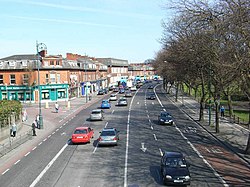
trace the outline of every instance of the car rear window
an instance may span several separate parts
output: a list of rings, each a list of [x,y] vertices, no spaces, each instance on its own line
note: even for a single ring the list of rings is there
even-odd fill
[[[75,130],[74,134],[87,134],[87,130],[85,129],[79,129]]]
[[[102,131],[101,134],[101,136],[115,136],[115,131]]]
[[[102,112],[98,111],[92,111],[92,114],[100,114]]]

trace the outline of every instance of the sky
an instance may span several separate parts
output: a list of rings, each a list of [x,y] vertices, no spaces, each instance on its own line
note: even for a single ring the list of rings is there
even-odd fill
[[[0,59],[8,56],[20,54],[36,54],[36,42],[45,44],[49,55],[61,55],[66,58],[66,53],[71,53],[100,58],[114,58],[127,60],[131,63],[138,63],[143,62],[147,59],[152,59],[161,48],[160,39],[163,33],[162,20],[166,21],[172,16],[164,6],[169,0],[0,0],[0,17],[1,21],[0,32]]]

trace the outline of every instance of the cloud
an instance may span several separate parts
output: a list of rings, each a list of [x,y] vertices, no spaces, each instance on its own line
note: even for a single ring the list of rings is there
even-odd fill
[[[120,28],[124,29],[128,27],[114,25],[106,24],[102,24],[90,22],[77,21],[71,20],[56,19],[40,18],[31,17],[19,16],[8,16],[6,17],[17,19],[23,20],[38,21],[53,22],[60,23],[75,24],[82,25],[86,25],[100,27],[118,28],[120,29]]]
[[[62,9],[72,11],[89,12],[99,13],[106,14],[110,14],[118,16],[129,17],[137,18],[142,19],[151,19],[149,20],[156,19],[160,19],[160,17],[157,17],[152,15],[135,13],[128,13],[115,11],[100,9],[84,7],[75,6],[65,5],[56,4],[43,2],[34,1],[18,0],[12,0],[12,2],[20,3],[23,4],[27,4],[31,5],[49,7],[58,9]]]

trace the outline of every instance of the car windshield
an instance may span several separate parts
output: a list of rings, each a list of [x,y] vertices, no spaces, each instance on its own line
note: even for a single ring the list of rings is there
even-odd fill
[[[87,130],[85,129],[79,129],[75,130],[74,134],[87,134]]]
[[[101,134],[101,136],[115,136],[115,131],[102,131]]]
[[[101,102],[104,104],[107,104],[109,102],[105,100]]]
[[[182,158],[167,158],[166,162],[166,166],[169,167],[186,167],[186,161]]]
[[[120,99],[120,101],[126,101],[126,99]]]
[[[116,95],[112,95],[109,97],[116,97]]]

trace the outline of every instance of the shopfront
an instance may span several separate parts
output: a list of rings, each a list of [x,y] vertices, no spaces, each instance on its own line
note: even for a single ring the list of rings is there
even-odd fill
[[[33,88],[26,86],[9,86],[5,85],[7,86],[0,86],[0,100],[11,100],[28,101],[32,101],[33,99],[33,94],[32,94],[34,90],[33,89]]]
[[[48,85],[42,85],[40,86],[41,92],[40,97],[41,95],[41,100],[42,102],[47,101],[57,101],[64,100],[62,101],[68,100],[68,91],[69,87],[68,84],[52,84]],[[38,86],[36,86],[35,95],[35,100],[37,103],[39,99],[38,95],[39,89],[38,91]]]

